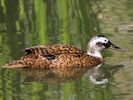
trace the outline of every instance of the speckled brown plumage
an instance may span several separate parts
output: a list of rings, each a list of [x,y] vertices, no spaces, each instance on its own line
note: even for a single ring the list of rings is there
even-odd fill
[[[54,44],[56,45],[48,46],[37,46],[25,49],[25,50],[27,53],[26,55],[20,58],[20,60],[14,61],[5,65],[6,67],[11,68],[20,68],[24,67],[35,68],[67,68],[84,67],[90,67],[88,68],[94,67],[99,64],[102,63],[102,60],[99,58],[94,57],[86,54],[79,49],[73,46],[60,44]]]
[[[67,53],[71,53],[69,54],[76,53],[80,53],[84,52],[79,49],[73,46],[69,45],[57,44],[53,44],[55,45],[47,46],[36,46],[29,48],[27,48],[24,50],[28,53],[26,54],[34,54],[39,55],[37,54],[42,55],[46,55],[44,56],[53,55],[57,55]]]

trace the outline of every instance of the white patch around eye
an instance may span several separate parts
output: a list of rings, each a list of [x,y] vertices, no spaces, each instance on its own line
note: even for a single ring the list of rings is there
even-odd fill
[[[108,42],[108,39],[104,37],[99,37],[101,38],[97,39],[97,43],[99,40],[99,42],[106,43]]]
[[[99,42],[104,43],[108,43],[109,40],[105,37],[95,37],[91,39],[89,43],[89,47],[95,46],[97,42],[98,43]]]

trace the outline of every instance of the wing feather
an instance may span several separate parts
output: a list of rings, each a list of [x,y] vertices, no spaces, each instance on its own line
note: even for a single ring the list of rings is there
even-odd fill
[[[30,48],[26,48],[25,50],[27,53],[27,55],[32,54],[41,55],[45,56],[44,55],[46,56],[51,55],[58,55],[66,53],[72,54],[70,53],[80,53],[84,52],[79,49],[75,47],[70,45],[56,44],[55,45],[47,46],[35,46]]]

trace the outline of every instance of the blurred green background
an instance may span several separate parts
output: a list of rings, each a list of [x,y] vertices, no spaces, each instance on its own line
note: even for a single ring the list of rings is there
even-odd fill
[[[0,0],[0,64],[1,66],[10,61],[17,59],[24,54],[24,48],[33,46],[38,45],[53,44],[57,43],[70,44],[74,45],[82,49],[82,50],[86,50],[87,45],[89,38],[95,35],[103,33],[106,36],[114,43],[125,49],[123,52],[108,50],[103,53],[106,63],[110,66],[120,64],[125,65],[124,70],[119,71],[111,78],[110,82],[106,86],[102,86],[91,84],[88,77],[83,77],[77,81],[63,82],[55,82],[51,83],[47,82],[23,82],[27,77],[15,70],[4,69],[0,69],[0,100],[63,100],[133,100],[133,84],[132,86],[133,78],[132,69],[133,61],[133,0]]]

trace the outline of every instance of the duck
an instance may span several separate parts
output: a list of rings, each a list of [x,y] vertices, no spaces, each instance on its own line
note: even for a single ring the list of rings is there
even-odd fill
[[[102,50],[109,48],[119,49],[121,48],[117,46],[112,43],[108,38],[103,35],[98,35],[93,37],[92,37],[88,43],[87,48],[87,52],[83,51],[76,47],[72,45],[64,44],[56,44],[44,46],[35,46],[28,48],[25,49],[26,54],[19,59],[14,61],[12,61],[4,65],[5,68],[38,68],[53,69],[72,68],[89,68],[89,69],[102,64],[103,63],[103,59],[101,53]]]

